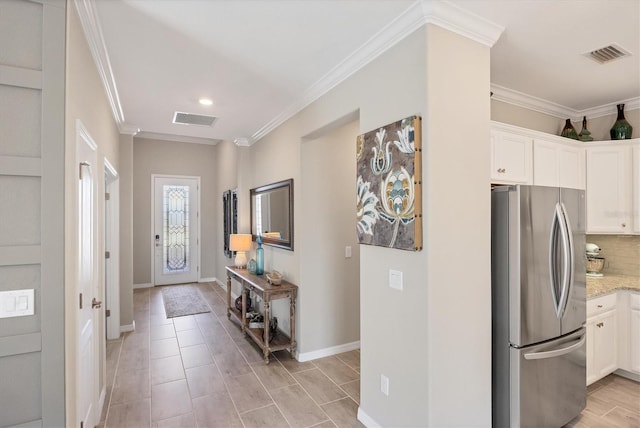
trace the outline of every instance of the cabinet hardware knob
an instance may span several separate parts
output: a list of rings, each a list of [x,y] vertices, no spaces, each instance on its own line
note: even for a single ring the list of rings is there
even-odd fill
[[[622,223],[622,226],[623,228],[626,227],[626,223]]]
[[[596,325],[600,328],[601,328],[605,325],[603,324],[605,323],[601,322]]]
[[[597,305],[598,308],[602,308],[604,306],[600,304]]]

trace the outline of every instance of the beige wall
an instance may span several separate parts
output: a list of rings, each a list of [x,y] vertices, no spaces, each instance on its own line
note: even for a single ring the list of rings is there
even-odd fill
[[[302,237],[309,233],[301,219],[304,186],[302,138],[358,110],[360,119],[360,133],[414,114],[422,115],[425,137],[423,157],[424,241],[425,248],[417,253],[370,246],[360,247],[360,269],[361,411],[383,426],[489,426],[491,421],[490,334],[490,259],[489,138],[489,48],[433,26],[426,26],[416,31],[259,141],[250,150],[250,161],[239,169],[239,179],[246,173],[253,176],[247,187],[239,183],[240,199],[248,198],[248,188],[294,177],[295,189],[295,252],[266,247],[265,268],[285,271],[288,279],[299,285],[298,314],[302,352],[311,352],[312,337],[307,337],[305,324],[318,322],[307,296],[313,295],[313,284],[305,280],[303,249],[310,243]],[[404,292],[388,288],[388,269],[401,270],[404,275]],[[380,373],[389,376],[391,393],[387,398],[380,391]]]
[[[65,296],[67,308],[75,308],[77,304],[76,285],[76,263],[74,255],[78,253],[77,242],[77,173],[76,148],[76,121],[80,120],[98,146],[97,152],[98,162],[95,174],[97,179],[98,195],[103,195],[105,191],[104,180],[104,159],[108,159],[117,171],[119,167],[119,135],[101,82],[86,42],[84,36],[74,3],[68,1],[67,16],[67,25],[65,119],[65,252]],[[66,310],[65,314],[66,334],[65,339],[66,359],[66,417],[68,426],[79,426],[79,421],[75,420],[76,383],[75,371],[78,364],[75,358],[77,343],[76,310]],[[99,252],[104,248],[104,198],[97,198],[97,244]],[[105,354],[105,321],[103,315],[98,321],[94,334],[100,345],[100,360]],[[104,301],[104,258],[98,258],[97,275],[99,282],[99,293],[98,300]],[[105,386],[106,368],[102,365],[99,369],[99,391]]]
[[[301,236],[299,240],[300,262],[300,283],[305,285],[299,297],[305,313],[300,322],[300,351],[321,349],[360,341],[360,295],[359,278],[360,254],[355,232],[356,220],[354,213],[356,180],[355,141],[359,131],[359,121],[353,121],[320,137],[301,143],[301,177],[299,185],[303,190],[297,219],[301,224]],[[352,247],[352,258],[345,258],[345,246]]]
[[[119,145],[119,158],[120,216],[119,222],[120,232],[120,325],[131,328],[133,323],[133,215],[133,136],[129,135],[121,135]]]
[[[539,131],[555,135],[559,135],[564,127],[566,119],[562,119],[542,113],[509,104],[495,100],[491,100],[491,118],[492,120]],[[587,117],[587,129],[591,132],[591,136],[597,141],[604,140],[610,140],[609,130],[615,122],[617,117],[616,109],[612,107],[612,113],[608,115],[595,118]],[[625,110],[625,117],[633,128],[633,137],[636,138],[640,137],[640,109],[633,110]],[[582,119],[572,123],[578,133],[582,128]]]
[[[219,213],[223,213],[223,203],[222,196],[224,191],[236,189],[238,180],[237,181],[238,168],[237,170],[238,152],[240,150],[248,151],[248,148],[240,149],[232,143],[228,141],[223,141],[216,145],[216,155],[214,167],[216,176],[216,190],[214,194],[215,210]],[[215,248],[215,273],[214,275],[219,282],[225,284],[226,278],[225,265],[233,265],[233,258],[226,257],[224,253],[223,242],[222,238],[224,231],[223,219],[221,215],[215,225],[215,234],[220,237],[218,244]],[[248,224],[246,229],[238,225],[238,233],[249,233]]]
[[[216,225],[222,221],[221,210],[217,210],[216,175],[214,166],[216,162],[216,146],[208,145],[134,138],[133,152],[133,284],[151,284],[151,220],[152,216],[151,205],[151,174],[162,174],[200,177],[200,234],[201,238],[200,255],[201,259],[200,272],[201,279],[215,277],[216,251],[218,244],[222,245],[222,241],[216,233]]]
[[[587,242],[596,244],[602,249],[601,254],[605,259],[605,267],[603,271],[605,276],[609,274],[632,276],[640,277],[640,236],[634,235],[587,235]]]

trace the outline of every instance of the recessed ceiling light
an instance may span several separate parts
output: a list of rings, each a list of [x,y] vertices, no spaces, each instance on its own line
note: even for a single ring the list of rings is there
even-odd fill
[[[211,99],[205,98],[201,98],[200,97],[199,102],[201,105],[210,106],[214,103],[213,102]]]

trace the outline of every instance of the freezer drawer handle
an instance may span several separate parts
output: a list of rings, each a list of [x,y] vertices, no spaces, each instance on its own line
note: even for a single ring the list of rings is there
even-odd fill
[[[581,339],[576,343],[565,348],[558,349],[550,351],[529,353],[524,354],[524,358],[528,360],[544,359],[557,357],[562,355],[567,354],[580,347],[585,343],[586,339],[586,335],[583,335]]]

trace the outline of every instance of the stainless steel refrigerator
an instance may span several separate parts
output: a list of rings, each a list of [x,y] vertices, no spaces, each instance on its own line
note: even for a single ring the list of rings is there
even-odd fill
[[[585,191],[572,189],[519,185],[492,188],[492,406],[494,427],[561,427],[578,415],[586,406],[586,330],[585,209]]]

